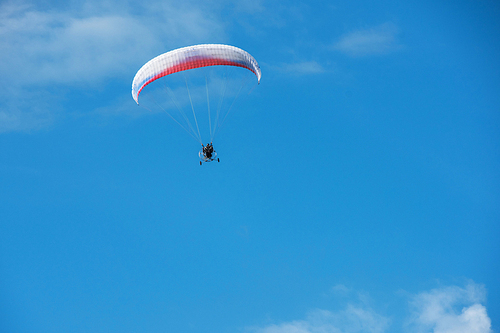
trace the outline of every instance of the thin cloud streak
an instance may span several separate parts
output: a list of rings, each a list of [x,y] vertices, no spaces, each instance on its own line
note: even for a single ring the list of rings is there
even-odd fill
[[[274,70],[280,72],[295,75],[305,75],[318,74],[326,72],[323,66],[315,61],[303,61],[305,62],[289,63],[284,63],[276,65],[270,65],[268,66],[270,70]]]
[[[356,57],[386,54],[397,50],[401,48],[401,46],[398,42],[397,37],[399,30],[397,26],[391,23],[387,23],[368,29],[354,31],[343,36],[332,48],[350,56]]]
[[[333,312],[317,309],[310,312],[305,320],[299,320],[277,325],[272,325],[262,328],[250,328],[249,331],[255,333],[348,333],[384,333],[389,326],[391,320],[376,313],[372,309],[359,307],[358,306],[348,305],[345,310],[337,312]]]

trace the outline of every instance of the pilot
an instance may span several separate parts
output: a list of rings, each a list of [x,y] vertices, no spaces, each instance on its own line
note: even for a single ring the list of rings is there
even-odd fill
[[[209,159],[213,158],[212,157],[213,149],[213,147],[212,143],[207,143],[207,144],[203,149],[204,155]]]

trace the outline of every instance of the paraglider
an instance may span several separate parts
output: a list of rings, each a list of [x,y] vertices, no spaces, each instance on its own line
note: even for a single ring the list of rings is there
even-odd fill
[[[167,99],[161,98],[159,102],[156,97],[153,102],[164,111],[187,132],[203,146],[199,153],[200,163],[219,160],[212,144],[214,137],[224,122],[242,88],[230,94],[229,89],[236,86],[226,72],[216,79],[209,78],[205,73],[204,81],[206,89],[201,88],[201,84],[190,89],[188,80],[185,76],[185,90],[188,98],[179,97],[179,88],[171,89],[170,85],[174,80],[166,81],[172,74],[193,70],[198,71],[203,68],[213,66],[242,68],[251,72],[257,79],[257,84],[260,83],[261,75],[260,67],[254,57],[242,49],[232,46],[220,44],[202,44],[176,49],[162,54],[152,59],[142,66],[136,74],[132,83],[132,97],[139,106],[139,97],[146,86],[161,78],[165,78],[164,87],[161,91],[164,95],[166,91],[171,100],[170,104],[165,104]],[[210,143],[205,146],[202,140],[199,123],[200,118],[208,122]],[[201,115],[199,110],[195,110],[195,105],[205,96],[209,116]],[[210,100],[219,100],[216,112],[211,112]],[[182,109],[182,105],[191,105],[192,117]],[[220,89],[209,88],[210,81],[220,84]],[[233,98],[232,103],[224,104],[224,98]],[[175,114],[172,110],[174,106],[179,111]],[[210,93],[215,94],[216,98],[210,98]]]
[[[201,160],[199,165],[202,165],[202,162],[210,162],[216,160],[218,161],[216,162],[220,162],[219,158],[217,158],[217,154],[214,149],[212,143],[211,141],[211,143],[207,143],[206,147],[202,143],[202,148],[199,153],[199,156]]]

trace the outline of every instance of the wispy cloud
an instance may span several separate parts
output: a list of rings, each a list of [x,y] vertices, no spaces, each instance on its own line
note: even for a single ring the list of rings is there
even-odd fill
[[[305,319],[271,325],[264,327],[258,327],[248,328],[248,331],[254,333],[381,333],[386,332],[391,323],[391,319],[376,312],[370,305],[371,302],[365,293],[356,292],[343,285],[337,285],[330,290],[339,297],[344,302],[346,298],[350,301],[345,306],[343,310],[337,311],[331,311],[323,309],[316,309],[309,312]]]
[[[326,71],[322,65],[315,61],[303,61],[305,62],[284,63],[276,65],[267,65],[272,70],[273,70],[294,75],[304,75],[317,74],[322,73]]]
[[[338,284],[331,288],[331,292],[336,294],[345,295],[346,295],[352,290],[346,286],[342,284]]]
[[[0,7],[0,46],[3,51],[0,56],[0,71],[12,84],[69,83],[95,80],[126,72],[131,64],[167,44],[174,44],[205,39],[210,33],[223,35],[221,24],[207,15],[197,6],[179,8],[172,0],[153,5],[146,11],[134,13],[124,11],[117,13],[103,11],[97,6],[95,12],[87,8],[82,16],[79,8],[71,8],[64,11],[46,11],[25,5],[5,4]],[[117,2],[112,8],[120,7]]]
[[[415,332],[454,333],[491,333],[491,321],[487,314],[486,307],[480,303],[485,302],[486,294],[484,287],[471,282],[464,289],[456,286],[432,290],[428,292],[424,292],[414,296],[410,304],[412,309],[412,315],[407,325]]]
[[[334,312],[318,309],[310,312],[305,320],[300,320],[259,328],[254,328],[248,330],[257,333],[350,333],[380,333],[385,332],[389,325],[390,321],[389,319],[376,313],[371,309],[348,305],[344,311]]]
[[[175,1],[152,1],[142,8],[138,4],[133,8],[126,2],[112,0],[104,2],[88,1],[77,6],[70,5],[49,10],[32,5],[14,2],[0,4],[0,74],[10,88],[0,91],[0,132],[36,129],[49,125],[56,115],[54,106],[44,107],[51,90],[55,87],[93,86],[111,78],[126,78],[131,80],[135,72],[145,60],[167,49],[191,43],[199,43],[216,36],[220,42],[225,38],[223,23],[202,6],[190,6],[186,3],[181,4]]]
[[[409,314],[404,327],[400,327],[400,331],[418,333],[491,333],[491,321],[487,314],[485,306],[481,304],[485,299],[485,290],[483,286],[471,282],[464,288],[456,286],[447,287],[424,292],[411,296],[408,304]],[[343,285],[337,285],[330,290],[342,298],[352,295],[357,295],[340,311],[332,311],[321,309],[316,309],[312,311],[303,319],[260,327],[247,328],[247,332],[256,333],[379,333],[388,332],[393,321],[398,322],[397,318],[390,317],[379,313],[370,307],[367,294],[356,292]]]
[[[353,31],[341,37],[339,41],[334,44],[333,48],[348,55],[357,57],[362,56],[386,54],[392,52],[401,48],[397,38],[399,31],[398,27],[394,24],[390,23],[386,23],[372,28]]]

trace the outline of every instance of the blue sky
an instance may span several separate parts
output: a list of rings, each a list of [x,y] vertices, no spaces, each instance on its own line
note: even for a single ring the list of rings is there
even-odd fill
[[[218,1],[93,1],[5,1],[0,4],[0,73],[4,82],[0,101],[0,332],[234,332],[259,333],[500,332],[500,162],[499,138],[500,112],[500,6],[494,1]],[[262,69],[262,82],[230,113],[214,144],[222,162],[198,165],[199,144],[164,113],[137,107],[130,93],[132,79],[139,68],[151,58],[175,48],[201,43],[225,43],[245,49],[256,58]]]

